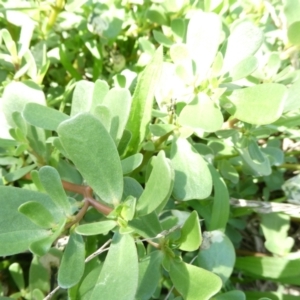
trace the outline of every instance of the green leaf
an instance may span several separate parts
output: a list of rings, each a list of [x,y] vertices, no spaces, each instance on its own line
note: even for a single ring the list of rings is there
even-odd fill
[[[153,30],[153,36],[156,41],[160,44],[166,47],[169,47],[173,45],[173,41],[172,41],[166,36],[161,32],[159,31]]]
[[[209,69],[213,62],[217,52],[219,46],[222,29],[222,25],[221,18],[217,14],[213,13],[209,13],[197,11],[192,16],[189,22],[187,32],[186,43],[188,47],[191,58],[195,61],[197,70],[197,75],[199,76],[199,80],[205,79],[209,70]]]
[[[50,249],[52,245],[58,238],[61,234],[63,232],[66,221],[65,219],[62,219],[58,225],[55,229],[55,231],[48,234],[49,235],[45,237],[31,243],[29,247],[30,251],[36,255],[41,256],[45,255]]]
[[[74,116],[80,113],[88,112],[90,111],[92,107],[93,95],[94,87],[94,83],[85,80],[81,80],[77,82],[73,93],[71,111],[71,116]]]
[[[288,236],[288,231],[290,227],[290,218],[288,215],[277,213],[272,213],[266,214],[261,215],[261,223],[260,225],[262,229],[264,236],[266,240],[264,244],[267,250],[277,255],[282,256],[288,254],[291,250],[294,244],[294,239]]]
[[[256,277],[261,278],[278,280],[280,281],[284,279],[290,278],[299,278],[300,273],[300,260],[298,259],[291,260],[287,258],[277,257],[237,257],[236,261],[235,268],[244,272],[247,274],[253,275]],[[300,280],[298,279],[298,284]]]
[[[218,163],[218,168],[223,178],[228,180],[232,182],[233,184],[237,184],[239,181],[239,174],[235,168],[228,160],[224,159]]]
[[[93,235],[103,234],[105,235],[117,225],[116,221],[111,220],[107,220],[105,221],[97,222],[80,225],[75,229],[76,233],[83,235],[88,235],[86,236]]]
[[[254,162],[251,157],[247,148],[244,149],[237,149],[239,152],[242,158],[244,163],[243,167],[246,168],[248,167],[249,168],[249,172],[248,171],[246,172],[256,176],[267,176],[271,174],[273,172],[272,171],[269,160],[268,159],[264,153],[265,160],[261,163]]]
[[[216,275],[208,271],[189,264],[183,262],[179,262],[174,260],[171,264],[170,271],[170,276],[173,283],[178,292],[182,295],[184,299],[191,300],[208,300],[220,290],[222,286],[222,282],[220,278]]]
[[[175,180],[173,192],[175,199],[186,201],[187,200],[198,199],[202,199],[206,198],[211,194],[212,188],[212,178],[206,163],[201,156],[186,139],[180,138],[176,138],[178,139],[173,139],[171,151],[171,162],[173,167],[175,171]]]
[[[159,81],[163,63],[163,48],[159,47],[156,51],[151,62],[147,66],[141,75],[138,80],[137,86],[134,92],[132,100],[132,104],[129,119],[126,128],[132,133],[132,138],[128,146],[128,154],[132,154],[136,153],[145,136],[147,125],[150,123],[153,103],[154,93],[154,88]]]
[[[52,167],[48,166],[43,166],[39,171],[39,175],[40,181],[43,186],[45,190],[49,195],[54,203],[61,209],[62,209],[67,216],[71,213],[71,206],[67,196],[62,185],[61,179],[57,170]]]
[[[209,165],[209,169],[211,173],[213,181],[214,189],[214,197],[211,217],[209,225],[209,231],[220,229],[219,230],[225,231],[226,227],[229,217],[230,208],[229,197],[228,189],[223,179],[217,171],[212,165]]]
[[[235,290],[231,291],[216,295],[214,298],[214,300],[246,300],[246,294],[245,296],[244,292],[238,290]],[[255,298],[255,300],[259,299],[257,298]],[[248,300],[248,297],[247,298]]]
[[[123,180],[121,163],[119,157],[115,144],[111,137],[101,122],[94,117],[88,114],[80,114],[60,124],[58,131],[62,144],[69,156],[87,182],[104,202],[116,204],[120,202],[123,190]]]
[[[185,106],[182,110],[179,116],[178,122],[182,125],[190,127],[194,129],[200,129],[207,132],[214,132],[218,130],[222,127],[223,121],[223,116],[220,110],[213,102],[207,94],[203,93],[199,93],[197,97],[190,103]]]
[[[126,299],[134,299],[137,290],[138,280],[138,258],[134,240],[132,236],[128,234],[122,235],[120,233],[116,232],[114,236],[100,274],[98,278],[90,298],[89,300],[97,300],[100,298],[113,300]]]
[[[138,283],[138,289],[134,299],[139,300],[146,300],[151,299],[151,297],[154,293],[157,287],[158,287],[159,281],[161,277],[161,273],[160,268],[162,260],[162,251],[153,251],[139,262],[139,267],[138,276],[139,274]]]
[[[298,100],[300,96],[300,78],[291,84],[291,85],[288,90],[287,95],[284,106],[284,112],[286,112],[298,109],[299,107],[300,109],[300,103]],[[297,116],[298,118],[298,115]]]
[[[219,275],[224,284],[228,280],[232,273],[235,263],[236,256],[235,254],[235,250],[231,242],[228,237],[217,231],[213,231],[212,233],[219,233],[219,235],[215,234],[211,241],[210,245],[204,249],[201,249],[199,253],[197,258],[199,266],[216,274]]]
[[[156,213],[157,212],[153,212],[149,214],[141,217],[135,218],[133,220],[128,223],[129,227],[134,229],[134,231],[140,235],[145,238],[152,238],[156,236],[163,231],[163,229]]]
[[[128,157],[121,161],[122,168],[123,174],[128,174],[130,173],[138,167],[139,167],[142,162],[143,158],[143,155],[140,153],[138,153]]]
[[[17,286],[19,290],[21,290],[25,288],[23,273],[23,271],[19,263],[12,263],[9,267],[9,272],[11,276],[12,277],[14,282]]]
[[[69,118],[69,116],[59,111],[36,103],[27,103],[23,112],[23,115],[26,121],[32,125],[35,126],[48,130],[56,130],[59,124]]]
[[[138,215],[140,216],[149,214],[162,204],[164,204],[169,199],[173,186],[173,173],[169,163],[163,151],[160,151],[157,157],[154,161],[153,168],[149,178],[146,184],[145,189],[140,197],[137,202],[136,209]]]
[[[177,37],[181,42],[184,39],[186,31],[186,25],[183,19],[180,19],[179,18],[171,20],[171,27],[172,31],[176,38],[175,38],[177,41]]]
[[[99,105],[95,107],[93,114],[95,116],[99,119],[104,126],[107,131],[111,133],[111,125],[112,117],[111,112],[108,107],[101,105]]]
[[[16,171],[9,173],[7,173],[4,177],[6,181],[11,182],[15,181],[21,178],[35,168],[36,168],[36,164],[32,164],[32,165],[27,166],[16,170]]]
[[[41,88],[35,83],[31,81],[17,82],[19,81],[11,81],[5,88],[2,97],[2,109],[6,119],[9,125],[13,127],[15,126],[12,117],[13,112],[17,111],[21,113],[24,109],[26,104],[32,102],[43,105],[46,105],[45,96]]]
[[[240,62],[249,56],[251,56],[256,53],[263,41],[263,33],[260,28],[256,27],[251,21],[245,20],[234,24],[233,29],[228,39],[227,43],[226,52],[224,57],[223,68],[223,74],[231,70]]]
[[[49,235],[49,231],[42,229],[33,223],[24,215],[18,212],[18,207],[29,200],[41,203],[44,206],[55,216],[55,222],[57,222],[61,219],[62,215],[60,211],[51,200],[49,196],[41,193],[29,190],[12,187],[8,187],[0,186],[0,245],[1,243],[0,252],[0,256],[7,256],[26,251],[31,243]]]
[[[181,234],[180,238],[175,242],[180,244],[179,249],[183,250],[184,251],[194,251],[198,249],[199,248],[202,241],[201,231],[200,227],[200,223],[197,212],[193,211],[188,217],[180,231],[182,233]]]
[[[120,215],[124,220],[128,221],[132,220],[135,214],[136,202],[136,198],[130,195],[130,196],[127,197],[122,204],[122,207]]]
[[[23,214],[28,218],[35,224],[43,228],[48,229],[53,227],[55,223],[54,219],[52,215],[47,209],[47,208],[40,203],[38,202],[30,201],[23,204],[18,208],[19,212]]]
[[[150,124],[149,127],[150,130],[153,135],[158,136],[163,136],[174,130],[176,128],[175,125],[171,124]]]
[[[231,114],[236,118],[240,120],[251,124],[260,125],[269,124],[275,122],[281,115],[283,111],[284,104],[286,92],[286,88],[284,85],[273,83],[268,83],[240,89],[234,90],[230,96],[228,96],[226,105],[224,102],[224,108]]]
[[[102,105],[104,99],[109,90],[109,87],[106,81],[97,79],[94,85],[93,95],[92,106],[92,112],[97,105]]]
[[[111,128],[116,128],[115,134],[111,134],[117,145],[118,144],[123,134],[129,116],[131,105],[131,96],[129,90],[124,88],[113,88],[106,94],[103,100],[102,104],[108,108],[111,113]]]
[[[246,77],[253,73],[258,67],[258,62],[257,58],[253,56],[248,56],[250,57],[247,57],[234,66],[233,68],[229,70],[229,78],[226,78],[225,81],[228,82],[232,82]]]
[[[72,233],[69,238],[69,240],[62,257],[61,263],[58,272],[58,283],[60,287],[65,288],[69,288],[73,286],[79,282],[84,272],[85,262],[84,263],[85,257],[85,245],[82,237],[76,233]]]

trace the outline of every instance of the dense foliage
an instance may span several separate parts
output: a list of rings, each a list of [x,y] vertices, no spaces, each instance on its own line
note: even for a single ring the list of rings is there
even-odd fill
[[[300,0],[271,1],[221,0],[102,0],[39,1],[1,0],[0,6],[0,209],[0,299],[142,300],[153,299],[222,300],[299,299],[300,281],[299,227],[300,215],[300,182],[298,157],[300,153],[300,79],[299,64],[300,30]]]

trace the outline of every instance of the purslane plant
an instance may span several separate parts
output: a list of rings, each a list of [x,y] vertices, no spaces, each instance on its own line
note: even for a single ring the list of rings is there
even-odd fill
[[[50,291],[46,261],[53,261],[58,270],[57,287],[46,299],[52,297],[60,288],[67,290],[69,299],[144,299],[159,298],[163,290],[167,290],[166,299],[245,299],[244,293],[227,286],[234,268],[253,274],[250,264],[266,268],[273,262],[263,258],[259,261],[254,257],[236,258],[233,234],[242,225],[234,222],[231,215],[246,214],[242,211],[230,211],[230,197],[248,196],[239,175],[248,177],[250,190],[261,177],[272,175],[273,169],[284,164],[284,154],[274,142],[269,142],[261,147],[261,139],[267,139],[289,122],[299,122],[292,112],[300,106],[290,89],[298,91],[297,73],[286,75],[278,73],[270,63],[262,67],[264,33],[250,20],[237,21],[224,31],[221,17],[217,13],[195,10],[187,20],[180,19],[172,28],[171,40],[158,31],[153,37],[165,47],[159,46],[144,70],[139,76],[133,95],[129,90],[131,77],[119,77],[111,89],[105,80],[76,82],[69,114],[47,106],[45,96],[36,79],[44,77],[44,73],[22,82],[13,81],[6,85],[1,102],[1,108],[11,138],[0,138],[1,158],[5,165],[12,165],[8,173],[2,168],[4,186],[0,186],[0,257],[30,251],[34,256],[30,269],[30,290],[21,294],[28,299],[43,299]],[[280,241],[275,242],[268,236],[272,222],[268,215],[262,217],[262,229],[267,240],[265,246],[274,255],[285,255],[291,251],[295,240],[288,237],[286,228],[290,220],[288,215],[278,213],[272,216],[281,232]],[[267,277],[282,282],[297,284],[290,277],[296,275],[273,274],[266,270]],[[292,269],[287,265],[293,258],[278,258],[277,262],[288,274]],[[2,38],[10,46],[8,31],[2,30]],[[37,274],[46,279],[39,285],[35,282]],[[12,266],[12,274],[22,274],[16,266]],[[23,282],[15,276],[17,284],[22,291]],[[18,180],[19,187],[7,186]]]

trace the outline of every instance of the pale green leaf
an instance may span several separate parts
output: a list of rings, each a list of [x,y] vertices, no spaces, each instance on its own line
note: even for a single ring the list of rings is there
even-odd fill
[[[288,231],[290,227],[290,216],[285,214],[277,213],[272,213],[266,214],[261,215],[261,223],[260,225],[262,229],[264,236],[266,240],[264,244],[267,250],[277,255],[282,256],[288,254],[291,250],[294,244],[294,239],[288,236]]]
[[[227,103],[224,103],[224,108],[231,114],[236,118],[240,120],[251,124],[260,125],[269,124],[275,122],[281,115],[283,111],[285,98],[286,94],[286,88],[284,85],[273,83],[267,83],[241,89],[234,90],[231,95],[229,95],[227,99]]]
[[[84,224],[77,226],[75,230],[78,234],[90,236],[88,235],[94,235],[103,234],[105,235],[117,225],[116,221],[110,220],[104,220],[106,221],[96,222],[92,223]]]
[[[26,216],[28,218],[35,224],[43,228],[47,229],[52,228],[55,223],[54,219],[52,215],[47,209],[47,208],[40,203],[39,202],[29,201],[30,202],[26,202],[23,204],[18,208],[19,212]]]
[[[187,219],[182,227],[180,231],[182,233],[181,234],[180,238],[175,242],[180,244],[178,248],[184,251],[194,251],[198,249],[199,248],[202,241],[201,231],[200,227],[200,223],[197,212],[193,211]]]
[[[64,251],[61,262],[58,272],[58,284],[63,288],[69,288],[73,286],[79,282],[84,272],[85,262],[84,263],[85,255],[85,245],[82,237],[76,233],[72,233],[69,238],[68,243]]]
[[[81,114],[60,124],[58,128],[58,133],[63,146],[66,151],[73,162],[87,182],[100,197],[104,202],[116,204],[120,202],[123,190],[123,180],[121,162],[114,142],[102,123],[97,119],[91,115],[87,114]]]
[[[23,112],[23,115],[25,119],[29,124],[48,130],[56,130],[59,124],[69,118],[69,116],[59,111],[36,103],[27,103]]]
[[[151,117],[155,87],[159,81],[163,63],[163,50],[160,46],[156,51],[151,62],[147,66],[143,72],[140,76],[135,90],[133,96],[131,109],[129,119],[126,128],[132,133],[132,138],[129,143],[128,150],[129,154],[135,154],[140,144],[144,139],[147,127],[151,119]]]
[[[21,82],[17,81],[11,81],[5,88],[2,97],[1,106],[7,121],[10,126],[14,127],[14,123],[12,117],[12,113],[16,111],[21,112],[24,110],[26,104],[32,102],[43,105],[46,105],[45,96],[41,88],[35,83],[31,81],[25,81]]]
[[[159,206],[164,203],[169,199],[173,186],[173,173],[169,163],[163,151],[160,151],[157,157],[154,162],[152,171],[148,180],[146,183],[145,189],[140,197],[137,202],[136,210],[138,215],[140,216],[148,214],[155,210]]]
[[[29,200],[41,203],[44,206],[55,216],[55,221],[57,222],[61,219],[62,215],[60,211],[51,200],[51,199],[48,195],[33,191],[12,187],[8,187],[0,186],[0,245],[1,243],[0,252],[0,256],[7,256],[26,251],[31,243],[49,235],[49,231],[42,229],[33,223],[24,215],[18,212],[18,207]]]
[[[74,116],[80,113],[89,112],[92,108],[93,98],[94,84],[95,83],[84,80],[79,80],[81,81],[76,82],[76,84],[73,94],[71,110],[71,116]]]
[[[246,21],[241,21],[234,25],[233,29],[228,39],[227,43],[226,52],[224,57],[223,68],[222,70],[224,74],[230,70],[240,62],[249,56],[254,55],[261,45],[263,41],[263,32],[249,20],[244,20]]]
[[[234,248],[231,242],[228,237],[224,235],[220,235],[218,238],[212,239],[212,242],[209,247],[204,248],[206,249],[201,249],[198,255],[198,262],[199,266],[216,274],[219,275],[224,284],[228,280],[231,275],[233,271],[234,266],[236,257]]]
[[[189,22],[187,32],[186,42],[191,58],[195,61],[197,70],[197,74],[201,80],[205,79],[207,75],[209,69],[213,62],[217,52],[220,41],[222,29],[222,25],[221,18],[217,14],[197,11],[192,16]]]
[[[113,88],[106,94],[103,100],[102,104],[108,108],[111,113],[111,128],[116,128],[115,134],[111,134],[117,145],[118,144],[123,134],[129,116],[131,105],[131,96],[129,90],[124,88]]]
[[[187,140],[182,138],[178,138],[173,140],[172,144],[171,153],[171,162],[173,167],[175,171],[175,180],[173,192],[174,199],[182,200],[203,199],[207,197],[211,194],[212,188],[212,178],[206,163],[199,153],[197,152]]]
[[[96,106],[98,105],[102,105],[104,99],[109,90],[109,87],[106,81],[97,79],[94,85],[93,96],[91,111],[93,111]]]
[[[134,240],[132,236],[128,234],[122,235],[120,233],[116,232],[114,236],[100,274],[95,285],[89,300],[99,300],[99,298],[114,300],[124,299],[129,300],[134,299],[137,290],[138,280],[138,261],[137,252]]]
[[[222,282],[220,278],[216,275],[204,269],[182,262],[172,261],[170,269],[170,276],[173,283],[178,292],[182,295],[184,299],[189,300],[208,300],[220,290],[222,286]]]
[[[39,175],[40,181],[43,186],[43,187],[47,193],[48,193],[52,200],[58,207],[64,211],[66,215],[70,214],[71,212],[71,206],[67,196],[62,185],[61,179],[57,170],[52,167],[48,166],[43,166],[39,171]]]
[[[199,93],[197,97],[190,103],[185,106],[182,110],[179,116],[178,122],[182,125],[190,127],[194,129],[200,129],[207,132],[214,132],[218,130],[222,127],[223,121],[223,116],[220,110],[213,102],[207,94],[203,93]]]
[[[12,277],[14,282],[17,286],[19,290],[24,289],[25,287],[24,280],[23,271],[19,263],[12,263],[9,267],[9,272],[11,276]]]
[[[123,174],[128,174],[130,173],[138,167],[139,167],[142,162],[143,158],[143,155],[140,153],[138,153],[128,157],[121,161],[122,168],[123,172]]]

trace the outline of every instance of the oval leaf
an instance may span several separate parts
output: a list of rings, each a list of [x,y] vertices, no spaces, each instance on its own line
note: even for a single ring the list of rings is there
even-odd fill
[[[276,121],[281,115],[283,111],[284,104],[286,91],[286,87],[284,85],[273,83],[268,83],[246,88],[234,90],[227,100],[230,101],[224,105],[224,108],[236,118],[242,121],[252,124],[259,125],[263,125],[272,123]]]
[[[239,23],[235,25],[228,39],[223,65],[223,74],[230,70],[240,62],[247,57],[253,55],[258,50],[261,45],[263,41],[263,33],[260,28],[256,27],[251,21],[246,20]]]
[[[194,100],[183,108],[181,112],[178,120],[181,125],[187,126],[196,129],[201,129],[207,132],[214,132],[218,130],[222,127],[223,121],[223,116],[220,110],[213,102],[208,95],[204,93],[200,93]]]
[[[181,229],[181,234],[180,238],[175,242],[180,244],[179,249],[183,250],[184,251],[194,251],[198,249],[200,247],[202,240],[200,225],[198,215],[196,211],[193,211],[187,219]]]
[[[35,103],[27,103],[23,112],[23,115],[26,121],[32,125],[48,130],[56,130],[59,124],[69,118],[69,116],[57,110]]]
[[[85,255],[85,245],[82,237],[76,233],[72,233],[69,238],[69,240],[64,252],[62,258],[58,273],[58,283],[60,287],[65,288],[69,288],[73,286],[79,282],[84,272],[85,262],[84,263]]]
[[[197,69],[197,73],[201,80],[205,79],[208,71],[213,62],[217,52],[220,41],[221,34],[222,30],[221,18],[217,14],[198,11],[193,14],[190,20],[188,25],[187,36],[186,41],[191,58],[195,61]]]
[[[138,153],[128,157],[121,161],[122,168],[123,174],[128,174],[130,173],[138,167],[139,167],[142,162],[143,158],[143,155],[140,153]]]
[[[78,234],[90,236],[88,235],[91,235],[106,234],[111,230],[117,225],[116,221],[111,220],[107,220],[107,221],[96,222],[87,224],[79,225],[75,230]]]
[[[153,168],[144,190],[141,196],[137,201],[136,210],[139,216],[145,215],[150,213],[163,203],[168,200],[173,187],[173,176],[171,168],[167,160],[163,151],[160,151],[157,157],[154,161]]]
[[[222,282],[220,278],[216,275],[208,271],[198,267],[182,262],[172,261],[170,269],[170,276],[173,283],[175,287],[178,291],[182,295],[184,299],[193,300],[208,300],[220,290],[222,286]]]
[[[52,215],[45,206],[38,202],[33,201],[29,201],[21,205],[18,210],[28,218],[34,223],[39,226],[46,229],[51,228],[52,228],[55,223],[54,219]]]
[[[87,114],[80,114],[75,117],[64,122],[58,127],[58,133],[64,148],[73,162],[87,182],[100,197],[104,202],[116,204],[120,202],[123,190],[123,180],[121,162],[114,142],[102,123],[97,119],[91,115]]]
[[[54,203],[66,213],[64,214],[70,214],[71,210],[71,206],[66,194],[63,188],[61,180],[59,174],[55,168],[48,166],[43,166],[39,171],[39,173],[40,181],[44,188],[51,198]]]
[[[203,199],[207,197],[211,194],[212,188],[212,178],[206,163],[204,160],[186,139],[179,138],[173,140],[171,151],[171,159],[172,165],[175,170],[175,180],[173,192],[174,198],[180,200]]]
[[[100,274],[95,285],[89,300],[110,299],[108,300],[134,299],[136,293],[138,281],[138,258],[134,240],[132,236],[128,234],[122,235],[117,232],[114,236]]]

